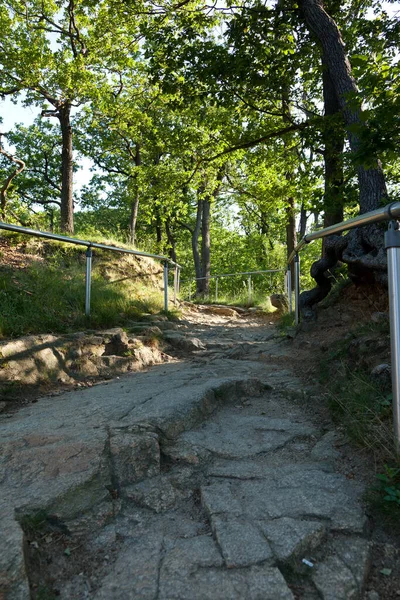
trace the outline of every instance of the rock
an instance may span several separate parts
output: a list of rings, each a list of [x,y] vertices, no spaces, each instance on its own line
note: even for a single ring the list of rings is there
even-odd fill
[[[318,563],[315,569],[311,573],[312,580],[324,600],[360,600],[363,596],[364,587],[369,568],[369,546],[367,540],[361,538],[351,537],[335,539],[331,544],[330,552],[322,563]]]
[[[193,337],[185,337],[182,333],[174,332],[164,331],[163,339],[170,344],[182,350],[190,352],[199,350],[203,350],[207,347],[197,338]]]
[[[221,514],[240,515],[242,512],[241,504],[234,496],[232,492],[231,486],[229,483],[220,482],[207,486],[201,486],[201,501],[204,508],[206,509],[210,516]]]
[[[163,476],[144,481],[133,486],[124,487],[123,494],[126,499],[135,503],[140,506],[150,509],[158,513],[168,510],[174,506],[179,495],[178,491],[173,487],[168,478]]]
[[[110,340],[105,346],[104,355],[124,355],[129,349],[129,340],[127,335],[125,331],[121,330],[113,335]]]
[[[371,314],[371,319],[374,323],[378,323],[387,322],[389,319],[389,314],[386,312],[375,312]]]
[[[229,516],[214,516],[212,519],[212,527],[214,534],[222,553],[225,563],[228,568],[240,568],[267,561],[272,562],[273,556],[270,545],[262,534],[250,521],[242,520]]]
[[[372,369],[370,374],[374,378],[385,381],[390,382],[391,376],[391,365],[390,365],[386,363],[383,363],[376,366]]]
[[[316,460],[334,460],[340,456],[340,454],[334,447],[334,443],[337,438],[336,432],[332,431],[325,434],[315,445],[311,452],[311,457]]]
[[[4,410],[7,408],[7,403],[3,401],[0,401],[0,413],[5,411]]]
[[[315,521],[297,520],[285,517],[277,520],[259,522],[259,526],[270,543],[273,552],[278,561],[282,563],[290,562],[293,565],[296,559],[314,550],[320,545],[326,534],[326,526],[321,522]]]
[[[288,297],[284,294],[271,294],[270,299],[272,306],[278,309],[278,311],[283,312],[287,312],[289,308]]]
[[[133,434],[126,432],[113,432],[110,438],[110,453],[111,453],[114,476],[119,487],[123,487],[139,481],[148,477],[154,477],[160,473],[160,450],[157,435],[151,432],[147,433]]]
[[[198,310],[202,312],[213,314],[230,317],[238,317],[238,312],[233,308],[221,305],[199,305]]]
[[[279,570],[263,565],[258,565],[248,568],[222,570],[223,561],[214,541],[210,536],[200,536],[186,540],[178,540],[173,549],[167,552],[161,568],[160,577],[159,600],[169,600],[173,598],[181,600],[223,600],[243,598],[247,600],[293,600],[293,596]]]
[[[120,552],[116,562],[109,567],[109,574],[101,581],[99,590],[92,596],[93,600],[138,600],[153,600],[157,597],[159,569],[162,545],[162,535],[150,532],[148,535],[133,539],[128,538]]]

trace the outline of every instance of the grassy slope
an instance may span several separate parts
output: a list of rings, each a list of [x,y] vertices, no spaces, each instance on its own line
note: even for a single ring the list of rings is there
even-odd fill
[[[107,252],[95,251],[93,261],[91,305],[91,318],[87,319],[84,314],[85,296],[85,260],[83,248],[52,242],[43,242],[33,239],[21,242],[21,238],[2,235],[0,239],[0,337],[15,337],[32,333],[68,332],[85,328],[100,328],[124,325],[146,313],[160,312],[163,308],[161,266],[147,259]]]

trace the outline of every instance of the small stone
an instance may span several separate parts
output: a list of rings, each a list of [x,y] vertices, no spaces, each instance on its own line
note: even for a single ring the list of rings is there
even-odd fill
[[[160,450],[157,436],[153,433],[143,433],[139,434],[123,433],[118,433],[111,434],[110,443],[110,450],[112,457],[115,478],[120,486],[135,483],[147,477],[152,477],[158,475],[160,471]]]

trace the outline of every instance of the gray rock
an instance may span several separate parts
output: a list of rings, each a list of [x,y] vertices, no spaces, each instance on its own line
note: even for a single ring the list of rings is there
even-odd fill
[[[160,575],[159,600],[237,600],[241,598],[248,600],[294,600],[279,570],[262,565],[249,568],[233,569],[226,570],[222,569],[223,561],[212,538],[208,536],[200,536],[192,539],[178,541],[174,548],[167,553],[163,562]]]
[[[289,308],[288,297],[284,294],[271,294],[270,299],[272,306],[278,309],[278,311],[285,312],[287,312]]]
[[[369,568],[369,546],[367,540],[360,538],[353,537],[349,538],[345,537],[333,541],[330,548],[330,552],[322,563],[317,564],[315,569],[311,574],[313,582],[324,600],[358,600],[362,598],[365,583]]]
[[[270,546],[265,538],[260,531],[251,522],[242,520],[228,516],[214,516],[211,521],[213,531],[222,553],[225,563],[228,568],[239,568],[249,566],[267,561],[272,562],[273,556]]]
[[[205,350],[206,346],[197,338],[193,337],[185,337],[185,335],[177,332],[169,332],[165,331],[163,336],[165,341],[174,346],[182,350],[190,352],[195,351],[201,350]]]
[[[229,483],[222,482],[207,486],[201,487],[201,501],[203,506],[211,516],[225,513],[232,515],[240,515],[242,512],[241,504],[233,495],[231,487]]]
[[[277,520],[259,522],[258,525],[270,543],[273,552],[278,561],[283,563],[290,562],[293,564],[295,560],[318,547],[321,543],[325,536],[326,528],[322,522],[297,520],[289,518],[275,519]]]
[[[115,563],[110,565],[109,574],[102,580],[99,590],[93,596],[93,600],[143,600],[153,600],[157,596],[159,567],[162,545],[162,537],[157,534],[152,533],[134,540],[129,540],[121,550]]]
[[[339,457],[340,453],[334,448],[334,443],[337,438],[336,432],[332,431],[325,434],[315,445],[311,452],[311,457],[316,460],[334,460]]]
[[[146,508],[153,510],[158,513],[172,508],[175,504],[179,495],[177,491],[171,484],[167,477],[162,476],[144,481],[138,484],[124,488],[123,495],[126,499]]]
[[[299,436],[308,436],[313,434],[315,430],[308,425],[294,422],[288,419],[275,419],[261,416],[255,417],[234,414],[230,416],[224,415],[220,422],[216,421],[209,423],[206,427],[199,430],[187,432],[180,438],[196,447],[202,447],[210,451],[214,454],[228,458],[242,458],[274,450],[285,445],[291,440]]]
[[[141,480],[148,477],[154,477],[160,473],[160,451],[157,434],[151,432],[145,433],[134,434],[127,432],[113,432],[110,438],[110,449],[114,474],[116,480],[119,487],[123,487]]]

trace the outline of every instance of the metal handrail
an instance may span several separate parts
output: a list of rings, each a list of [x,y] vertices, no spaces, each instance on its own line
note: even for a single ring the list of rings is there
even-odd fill
[[[92,259],[92,249],[94,248],[156,259],[164,262],[164,309],[168,311],[168,263],[174,267],[174,300],[176,301],[177,282],[179,279],[179,272],[182,267],[171,259],[162,255],[158,255],[140,251],[128,249],[116,246],[110,246],[108,245],[51,233],[6,223],[0,221],[0,230],[4,230],[62,242],[83,246],[87,248],[86,255],[86,283],[85,312],[86,316],[90,316],[91,281]]]
[[[392,377],[393,415],[394,438],[396,451],[400,456],[400,232],[398,220],[400,216],[400,202],[394,202],[385,206],[342,222],[305,235],[296,246],[288,258],[287,279],[287,291],[291,308],[292,291],[291,272],[290,265],[294,260],[295,316],[295,322],[297,326],[300,321],[300,308],[299,304],[300,290],[300,260],[299,253],[307,243],[358,227],[389,220],[389,228],[385,235],[385,247],[387,251],[390,322]]]
[[[215,279],[215,302],[218,302],[218,284],[219,278],[239,276],[242,275],[248,275],[248,281],[247,285],[248,289],[248,300],[251,304],[253,294],[251,277],[252,275],[270,273],[282,272],[286,272],[286,270],[282,268],[278,269],[274,269],[242,272],[223,274],[210,275],[203,277],[192,277],[182,281],[189,282],[189,301],[191,301],[191,290],[192,282],[195,281]]]
[[[223,274],[211,275],[203,277],[191,277],[181,281],[183,283],[189,281],[194,281],[210,279],[214,278],[231,277],[241,275],[248,275],[268,273],[275,272],[280,272],[285,271],[284,267],[279,269],[275,269],[255,271],[241,272],[227,274]]]

